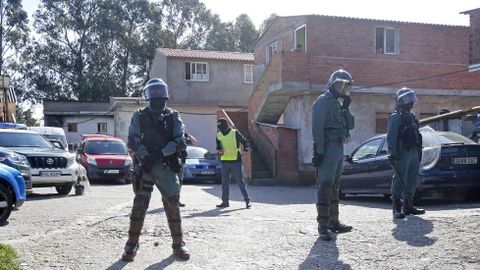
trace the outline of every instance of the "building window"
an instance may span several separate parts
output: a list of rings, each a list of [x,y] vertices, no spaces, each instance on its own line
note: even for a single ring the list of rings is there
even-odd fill
[[[67,131],[70,132],[78,132],[78,124],[76,123],[67,123]]]
[[[101,133],[106,134],[107,132],[107,123],[97,123],[97,133]]]
[[[185,80],[190,81],[209,81],[208,63],[204,62],[185,62]]]
[[[307,49],[306,44],[307,46],[306,39],[306,25],[303,25],[295,29],[294,34],[294,50],[298,52],[305,52]]]
[[[376,53],[383,54],[394,54],[398,53],[398,39],[396,34],[396,30],[391,28],[382,28],[378,27],[380,28],[376,28]]]
[[[271,43],[266,46],[266,64],[268,64],[273,56],[273,55],[276,51],[278,45],[277,41]]]
[[[244,65],[244,83],[252,84],[253,82],[253,65],[245,64]]]
[[[387,132],[388,120],[390,113],[378,113],[377,111],[376,116],[376,121],[375,132],[378,134],[382,134]]]

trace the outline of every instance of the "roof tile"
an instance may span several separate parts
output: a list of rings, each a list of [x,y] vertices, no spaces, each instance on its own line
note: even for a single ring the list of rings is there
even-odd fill
[[[168,57],[177,58],[190,58],[203,59],[220,60],[235,61],[239,61],[254,62],[254,54],[252,53],[231,52],[223,51],[194,50],[185,49],[158,48],[156,52],[160,52],[164,54]]]

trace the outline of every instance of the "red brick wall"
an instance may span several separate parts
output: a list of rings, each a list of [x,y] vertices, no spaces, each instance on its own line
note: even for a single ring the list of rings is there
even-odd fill
[[[300,184],[299,179],[298,151],[297,138],[297,130],[281,127],[277,127],[278,139],[277,162],[277,179],[280,184]]]
[[[470,15],[470,49],[470,64],[475,64],[480,63],[480,9],[471,12]]]
[[[306,59],[295,58],[287,53],[283,53],[282,68],[283,80],[297,80],[303,72],[294,72],[302,67],[308,71],[303,74],[305,80],[315,84],[324,84],[328,79],[330,74],[337,69],[344,68],[352,73],[356,85],[367,86],[375,86],[393,82],[427,77],[467,69],[469,61],[469,28],[461,26],[450,26],[392,22],[375,20],[320,16],[298,17],[287,17],[283,20],[277,20],[272,27],[257,44],[255,51],[256,63],[263,63],[265,54],[264,47],[266,43],[278,39],[293,47],[293,29],[307,18],[307,50]],[[414,88],[450,89],[480,89],[480,73],[470,73],[463,73],[411,82],[403,82],[391,87],[401,87],[407,85]],[[399,54],[391,55],[375,53],[375,27],[389,27],[397,29],[399,34]]]

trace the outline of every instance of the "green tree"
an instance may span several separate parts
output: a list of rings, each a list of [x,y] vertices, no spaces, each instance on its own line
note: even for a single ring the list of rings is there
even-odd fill
[[[261,35],[270,28],[270,27],[273,22],[278,16],[277,14],[273,13],[270,16],[263,21],[259,28],[259,34]]]
[[[0,0],[0,74],[13,73],[7,71],[10,69],[15,69],[18,65],[18,59],[17,55],[27,44],[29,34],[28,19],[28,15],[23,9],[21,0]]]
[[[250,18],[247,14],[240,14],[236,19],[235,25],[235,29],[237,36],[237,42],[236,46],[238,51],[244,52],[248,52],[252,51],[254,45],[259,35],[253,23]]]
[[[236,51],[237,49],[236,45],[237,37],[236,29],[232,23],[227,23],[221,22],[217,14],[214,19],[213,28],[209,33],[206,40],[205,49],[209,50],[228,51]]]
[[[39,124],[35,118],[33,117],[33,113],[30,107],[26,110],[24,110],[21,106],[17,106],[16,111],[16,122],[24,124],[28,126],[38,126]]]

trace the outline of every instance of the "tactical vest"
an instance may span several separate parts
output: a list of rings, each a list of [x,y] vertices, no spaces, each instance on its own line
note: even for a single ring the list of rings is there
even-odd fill
[[[224,133],[218,132],[217,135],[217,139],[221,142],[224,153],[224,154],[220,156],[222,161],[233,161],[238,159],[238,154],[240,150],[237,144],[236,135],[236,131],[237,130],[231,129],[229,133],[225,135],[222,134]]]
[[[154,119],[154,115],[148,108],[144,108],[139,111],[140,121],[140,127],[142,144],[146,146],[147,150],[151,153],[155,152],[160,151],[165,147],[168,142],[173,140],[173,112],[170,108],[166,108],[162,118],[160,119]]]
[[[405,110],[401,109],[396,109],[400,116],[400,125],[398,135],[399,146],[404,149],[408,150],[416,148],[421,147],[422,142],[421,141],[421,136],[419,132],[419,123],[413,114]]]

